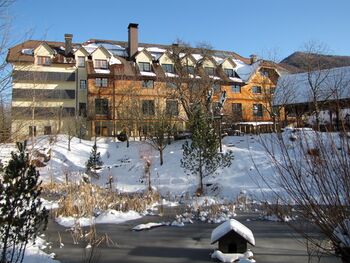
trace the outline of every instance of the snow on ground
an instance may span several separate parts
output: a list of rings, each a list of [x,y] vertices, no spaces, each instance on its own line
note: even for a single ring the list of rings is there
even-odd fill
[[[108,140],[98,140],[97,145],[104,164],[101,170],[99,179],[92,179],[92,183],[105,187],[109,176],[113,177],[114,187],[120,192],[136,192],[146,190],[146,181],[143,177],[145,158],[151,160],[151,176],[152,186],[157,188],[162,195],[171,197],[192,195],[198,186],[198,177],[187,175],[180,165],[180,161],[182,157],[182,146],[184,140],[175,141],[164,149],[164,166],[159,165],[159,153],[150,145],[142,141],[131,141],[128,149],[125,143]],[[271,164],[256,137],[250,136],[228,136],[223,139],[223,151],[232,150],[235,157],[230,167],[218,170],[217,175],[205,178],[204,183],[208,185],[207,189],[214,189],[213,194],[233,200],[244,189],[250,194],[258,195],[260,189],[255,181],[263,182],[255,169],[251,156],[254,156],[254,160],[258,162],[262,173],[269,177],[272,173]],[[71,143],[71,151],[67,150],[67,140],[65,136],[58,136],[57,141],[52,147],[52,157],[47,166],[39,169],[43,182],[54,180],[65,183],[67,173],[70,181],[80,181],[85,171],[85,164],[89,156],[94,141],[80,140],[74,137]],[[49,146],[47,139],[38,142],[36,147],[48,150]]]
[[[168,225],[167,223],[160,223],[148,222],[150,223],[136,225],[136,226],[132,228],[132,230],[137,231],[145,230],[157,227]]]
[[[177,197],[193,196],[199,182],[199,178],[187,174],[179,164],[182,157],[182,146],[184,140],[175,141],[164,149],[164,165],[159,165],[159,153],[150,145],[143,141],[130,141],[130,147],[126,148],[126,142],[114,142],[110,139],[100,138],[97,142],[98,150],[101,154],[104,164],[99,172],[100,179],[92,178],[92,183],[105,187],[110,175],[113,179],[113,186],[120,192],[135,192],[145,190],[147,181],[143,176],[145,160],[149,159],[151,163],[151,181],[153,186],[168,200],[178,201]],[[264,193],[271,191],[266,185],[264,181],[275,181],[275,172],[272,163],[260,141],[264,140],[268,141],[275,134],[264,134],[260,137],[251,135],[239,136],[228,136],[223,138],[223,151],[232,151],[234,156],[231,166],[218,170],[215,176],[209,176],[203,179],[207,190],[206,195],[212,195],[231,200],[235,200],[238,195],[243,192],[257,200]],[[47,182],[56,181],[65,182],[67,176],[69,181],[76,182],[81,181],[85,170],[85,164],[90,154],[94,141],[82,140],[75,138],[71,141],[71,151],[67,150],[67,136],[60,135],[52,146],[52,157],[45,167],[39,169],[42,181]],[[288,146],[292,149],[299,144],[288,140],[292,135],[297,139],[301,137],[312,138],[315,132],[311,130],[305,130],[297,131],[287,130],[282,134],[287,140]],[[49,148],[48,137],[43,136],[36,139],[35,146],[43,152],[48,152]],[[2,158],[6,159],[14,145],[1,145]],[[199,203],[207,202],[208,206],[213,200],[204,197]],[[274,152],[278,159],[279,152]],[[300,159],[301,155],[295,157]]]
[[[26,249],[24,258],[23,263],[39,263],[37,262],[44,263],[59,263],[59,261],[52,259],[55,257],[55,253],[47,254],[41,250],[48,248],[50,245],[43,239],[39,237],[37,237],[35,243],[31,242],[29,242]]]
[[[142,217],[140,214],[134,211],[122,212],[110,209],[102,213],[96,217],[78,217],[80,218],[72,217],[64,217],[60,216],[56,218],[56,222],[63,226],[68,228],[72,227],[76,225],[79,225],[83,227],[92,225],[93,224],[117,224],[132,220],[138,219]]]
[[[219,250],[216,250],[212,253],[211,258],[216,259],[217,259],[222,262],[232,262],[247,263],[256,262],[253,258],[252,260],[253,254],[249,249],[247,252],[243,253],[223,253]]]

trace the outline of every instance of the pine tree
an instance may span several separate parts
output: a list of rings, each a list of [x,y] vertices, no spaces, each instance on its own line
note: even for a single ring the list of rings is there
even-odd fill
[[[30,162],[28,155],[25,151],[26,146],[25,143],[17,143],[19,153],[11,152],[12,157],[7,166],[1,171],[0,182],[0,232],[1,256],[0,263],[15,262],[22,262],[27,243],[31,239],[35,240],[39,230],[46,228],[48,212],[45,208],[42,208],[42,203],[40,200],[41,189],[39,180],[39,173],[36,169]]]
[[[96,141],[93,146],[91,151],[90,156],[86,164],[86,168],[87,172],[90,172],[92,168],[95,171],[99,166],[103,165],[103,163],[101,159],[100,152],[97,151],[97,146]]]
[[[198,109],[194,114],[191,122],[192,132],[192,141],[190,144],[187,140],[183,146],[183,157],[181,160],[181,166],[191,174],[199,177],[199,183],[198,194],[203,194],[203,178],[214,173],[220,167],[229,167],[233,158],[232,152],[222,153],[218,152],[219,142],[217,135],[212,127],[211,123],[201,109]]]

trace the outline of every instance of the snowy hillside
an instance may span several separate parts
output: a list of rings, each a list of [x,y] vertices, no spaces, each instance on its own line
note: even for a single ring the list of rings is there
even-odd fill
[[[131,141],[128,149],[126,143],[109,141],[100,138],[97,142],[98,150],[101,154],[104,164],[99,173],[101,178],[92,180],[96,185],[105,186],[110,175],[112,175],[114,187],[121,192],[132,192],[144,190],[146,186],[143,178],[145,159],[149,159],[151,163],[151,174],[152,186],[158,189],[162,195],[171,197],[184,195],[188,192],[192,196],[198,185],[198,178],[187,175],[180,165],[180,161],[182,157],[182,145],[185,140],[175,141],[164,149],[164,166],[159,165],[159,153],[150,145],[143,141]],[[271,165],[262,147],[257,141],[258,137],[250,136],[233,136],[223,138],[223,151],[233,150],[234,159],[231,166],[217,172],[216,176],[204,178],[207,185],[208,194],[234,199],[243,190],[253,194],[258,194],[260,190],[256,182],[261,183],[261,178],[257,173],[252,160],[252,156],[264,175],[271,176],[272,172]],[[66,136],[60,135],[55,143],[50,145],[47,137],[41,137],[36,140],[35,147],[42,152],[48,152],[50,148],[52,157],[45,167],[39,168],[43,182],[58,181],[64,182],[67,176],[69,181],[80,181],[85,171],[85,165],[94,142],[74,138],[71,143],[71,151],[66,150],[68,144]],[[9,155],[7,149],[5,157]],[[6,160],[3,154],[1,159]]]

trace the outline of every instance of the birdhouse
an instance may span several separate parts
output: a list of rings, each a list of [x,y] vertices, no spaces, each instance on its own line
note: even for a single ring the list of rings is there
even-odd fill
[[[248,243],[255,246],[255,240],[252,231],[244,225],[238,221],[233,219],[230,219],[220,225],[213,230],[211,237],[211,244],[218,242],[218,249],[223,253],[243,253],[247,251]]]

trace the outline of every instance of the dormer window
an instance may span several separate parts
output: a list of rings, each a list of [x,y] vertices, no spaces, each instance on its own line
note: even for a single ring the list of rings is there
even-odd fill
[[[51,58],[48,56],[37,56],[37,63],[38,65],[42,65],[47,66],[51,64]]]
[[[234,71],[235,70],[231,69],[224,68],[225,75],[228,77],[232,77],[233,79],[234,75]]]
[[[161,65],[163,69],[166,73],[175,73],[174,68],[175,67],[171,64],[163,64]]]
[[[215,74],[214,75],[215,70],[214,72],[214,67],[205,67],[204,70],[205,68],[205,73],[210,76],[214,76]]]
[[[108,69],[107,60],[99,59],[95,59],[94,62],[94,68],[97,69]]]
[[[138,64],[140,71],[147,72],[151,72],[151,66],[149,62],[138,62]]]
[[[193,76],[195,69],[194,71],[194,66],[186,66],[186,70],[187,74],[192,74]]]
[[[83,56],[78,56],[77,61],[77,66],[83,68],[81,67],[85,67],[85,57]]]
[[[268,70],[261,70],[260,73],[263,77],[269,77],[269,74]]]

